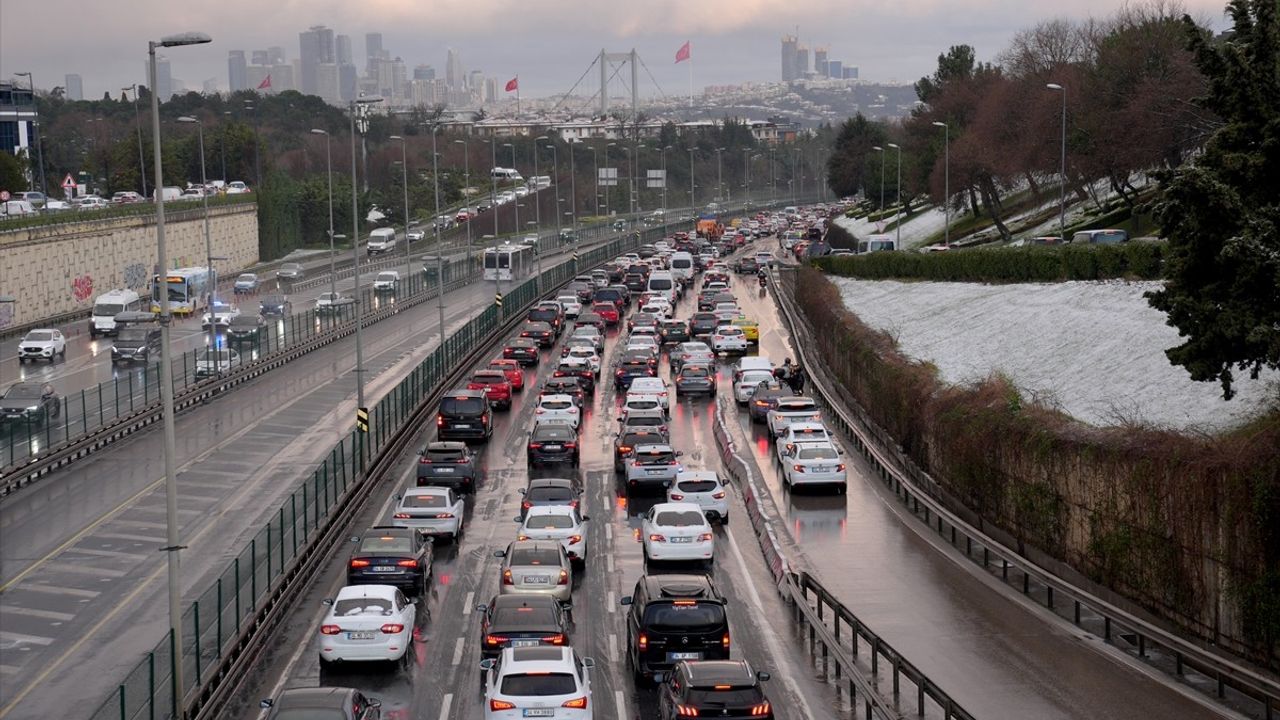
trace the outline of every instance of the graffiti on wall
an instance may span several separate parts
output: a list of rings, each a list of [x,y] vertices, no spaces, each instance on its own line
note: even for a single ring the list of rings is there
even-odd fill
[[[145,266],[140,263],[134,263],[123,267],[123,278],[124,286],[129,289],[138,290],[144,289],[147,284],[147,274]]]
[[[72,293],[74,298],[77,302],[82,302],[92,297],[94,284],[92,276],[86,273],[74,279],[71,284]]]

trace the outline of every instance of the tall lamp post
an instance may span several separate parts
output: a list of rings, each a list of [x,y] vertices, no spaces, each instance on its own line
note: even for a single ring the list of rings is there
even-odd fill
[[[440,346],[443,346],[446,334],[443,282],[443,251],[441,237],[441,222],[433,222],[436,243],[437,289],[437,301],[440,331]],[[440,202],[437,139],[439,128],[437,123],[430,126],[432,135],[432,169],[435,215],[437,219],[440,215]],[[470,217],[467,218],[468,246],[470,246]],[[465,183],[469,182],[469,166]]]
[[[884,176],[885,166],[885,155],[884,148],[880,146],[873,146],[871,149],[879,154],[881,162],[880,185],[879,219],[883,222],[883,212],[885,208]]]
[[[717,178],[716,201],[723,202],[724,198],[724,194],[722,170],[722,154],[725,148],[717,147],[715,149],[717,165]]]
[[[537,265],[538,279],[536,284],[537,292],[541,295],[542,281],[542,254],[540,208],[540,198],[538,194],[538,179],[539,175],[538,152],[538,138],[535,137],[532,150],[534,171],[534,187],[530,189],[529,196],[534,198],[535,216],[534,226],[535,238],[535,256]],[[513,168],[514,166],[514,150],[513,146]]]
[[[493,200],[493,219],[494,223],[493,236],[494,264],[495,300],[501,295],[501,280],[499,271],[497,254],[499,230],[497,192],[497,174],[491,171],[491,176]],[[497,168],[496,159],[496,135],[490,135],[491,151],[491,167]],[[499,306],[499,313],[501,316],[501,306]]]
[[[516,198],[513,202],[514,222],[513,233],[518,233],[521,227],[519,218],[520,198],[518,193],[516,193]],[[511,149],[512,165],[512,169],[516,170],[516,149],[514,143],[504,143],[503,146]]]
[[[352,249],[354,276],[353,294],[355,303],[356,339],[357,406],[360,410],[365,408],[361,327],[362,323],[362,302],[360,282],[359,249],[359,224],[357,186],[356,144],[357,128],[357,113],[362,125],[360,132],[364,131],[365,116],[361,109],[382,101],[382,97],[360,97],[350,102],[350,120],[352,160],[352,190],[351,194],[353,231],[352,236]]]
[[[949,187],[949,127],[947,123],[939,121],[934,121],[931,125],[944,128],[944,193],[945,215],[944,246],[950,248],[949,237],[951,209]]]
[[[407,142],[404,137],[397,135],[390,135],[389,140],[399,141],[402,147],[402,157],[403,199],[405,218],[406,282],[412,273],[411,263],[409,231],[410,213],[408,195],[407,156]],[[439,224],[438,212],[434,224]]]
[[[577,267],[579,243],[576,226],[577,222],[576,205],[576,176],[575,153],[573,144],[568,145],[571,169],[570,173],[571,179],[571,196],[570,200],[571,208],[571,229],[573,233],[574,241],[574,252],[573,256],[574,264],[573,269],[576,276],[578,268]]]
[[[470,188],[469,165],[469,143],[465,140],[453,140],[453,143],[464,147],[464,197]],[[468,213],[467,224],[467,243],[469,248],[472,243],[472,237],[471,220],[475,217],[475,213]],[[435,131],[433,125],[433,149],[435,140]],[[434,175],[435,161],[433,153],[433,177]],[[438,192],[438,179],[435,184]],[[436,213],[438,217],[439,212],[438,207]],[[443,282],[442,277],[439,281]]]
[[[896,234],[895,249],[902,250],[901,239],[901,234],[902,218],[901,213],[903,205],[901,197],[901,145],[894,143],[889,143],[887,147],[895,149],[896,153],[897,167],[897,176],[895,188],[896,203],[898,210],[895,214]]]
[[[595,210],[594,215],[600,217],[599,195],[600,197],[599,186],[599,167],[597,149],[593,146],[586,147],[591,153],[593,157],[593,169],[595,177],[595,197],[594,206]]]
[[[662,197],[663,219],[663,231],[664,237],[667,233],[668,223],[668,216],[670,212],[667,197],[667,177],[666,152],[672,149],[672,146],[664,146],[660,152],[662,171]]]
[[[607,217],[611,211],[609,196],[610,181],[617,183],[617,173],[615,172],[613,177],[605,181],[604,189],[605,213]],[[604,168],[607,173],[609,164],[609,148],[616,146],[616,143],[607,143],[604,152]]]
[[[257,109],[257,104],[247,100],[244,103],[244,109],[253,111],[254,115],[255,162],[255,183],[259,189],[262,183],[260,155],[260,150],[261,142],[259,116]]]
[[[558,181],[558,152],[557,147],[549,136],[540,136],[535,138],[534,152],[535,160],[535,175],[537,175],[537,164],[538,142],[544,142],[548,143],[545,147],[549,147],[553,154],[553,164],[550,179],[553,185],[554,201],[554,212],[556,220],[556,244],[560,243],[561,223],[560,197]],[[540,202],[536,203],[538,224],[540,229]]]
[[[1067,92],[1063,85],[1056,83],[1049,83],[1046,87],[1051,90],[1060,92],[1062,97],[1061,114],[1061,158],[1060,173],[1061,177],[1060,200],[1060,230],[1061,242],[1066,242],[1065,227],[1065,203],[1067,179],[1065,170],[1066,162],[1066,109]]]
[[[207,179],[205,167],[205,154],[203,142],[203,123],[197,118],[190,116],[182,116],[177,119],[182,123],[196,124],[198,132],[198,147],[200,155],[200,162],[202,186],[202,198],[204,221],[204,235],[208,266],[211,278],[208,300],[211,313],[216,299],[217,275],[214,266],[211,246],[210,225],[208,206]],[[211,323],[209,338],[209,346],[211,349],[214,345],[213,339],[217,332],[216,323]]]
[[[330,241],[330,290],[332,298],[336,298],[336,259],[335,236],[333,208],[333,179],[331,159],[331,149],[330,134],[322,129],[311,129],[309,133],[324,136],[326,144],[326,174],[328,182],[328,214],[329,222],[328,233]]]
[[[137,132],[140,167],[140,174],[142,185],[142,195],[145,199],[148,195],[145,166],[140,113],[138,103],[138,87],[136,83],[128,87],[122,88],[122,93],[132,91],[134,95],[133,103],[135,108],[135,121]],[[224,160],[224,182],[225,180],[225,158]]]
[[[168,600],[172,657],[178,660],[172,664],[172,713],[178,716],[184,705],[185,690],[182,633],[180,546],[178,516],[172,358],[170,326],[172,319],[167,283],[164,279],[168,261],[165,242],[165,221],[163,193],[157,192],[155,200],[156,211],[157,261],[159,271],[158,280],[166,283],[157,294],[160,299],[160,327],[161,331],[160,386],[162,405],[163,444],[166,502],[166,547],[162,548],[168,558]],[[149,74],[153,139],[154,188],[163,187],[158,94],[154,90],[157,80],[156,49],[160,47],[177,47],[211,42],[211,37],[203,33],[190,32],[162,37],[160,41],[148,41]]]
[[[696,185],[695,181],[694,156],[696,149],[695,147],[688,148],[690,165],[690,183],[689,187],[690,197],[690,204],[691,212],[696,208],[695,189]]]

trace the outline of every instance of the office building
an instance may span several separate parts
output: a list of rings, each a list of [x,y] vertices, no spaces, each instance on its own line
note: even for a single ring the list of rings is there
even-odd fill
[[[836,60],[832,60],[827,62],[827,72],[826,76],[833,79],[843,79],[843,65],[842,61]]]
[[[843,79],[859,80],[859,70],[858,66],[849,66],[843,68]]]
[[[498,99],[498,83],[497,79],[493,77],[485,78],[484,91],[484,102],[489,103],[495,103]]]
[[[435,80],[436,74],[433,65],[416,65],[413,71],[413,80]]]
[[[357,98],[358,73],[355,65],[350,63],[339,65],[339,81],[340,97],[343,102],[349,102]]]
[[[32,92],[29,88],[0,81],[0,150],[14,156],[34,146],[35,128],[38,121],[37,109]]]
[[[228,52],[228,67],[229,89],[232,93],[242,90],[247,89],[247,78],[246,74],[247,66],[244,50],[233,50]]]
[[[75,101],[83,100],[83,88],[82,79],[79,74],[67,74],[65,77],[64,89],[65,87],[65,99]]]
[[[164,102],[170,100],[173,94],[173,85],[169,61],[163,55],[156,55],[156,77],[155,88],[159,101]],[[148,63],[144,61],[143,70],[143,80],[141,84],[146,85],[150,83],[150,68]]]
[[[368,78],[373,78],[377,76],[376,62],[382,60],[387,59],[386,52],[383,47],[383,38],[381,33],[373,32],[375,33],[367,33],[365,37],[365,51],[366,63],[365,76]]]
[[[202,83],[202,93],[207,96],[212,95],[216,95],[219,91],[217,78],[207,78]]]
[[[467,87],[476,102],[480,102],[483,96],[484,82],[485,78],[483,72],[476,70],[472,70],[468,75]]]
[[[341,97],[339,67],[336,63],[320,63],[315,66],[315,94],[328,104],[337,105],[341,103]]]
[[[279,46],[273,46],[268,48],[267,52],[268,60],[267,64],[274,65],[286,64],[288,62],[285,50]]]
[[[828,77],[828,49],[825,47],[814,47],[813,54],[814,65],[813,69],[817,76],[821,78]]]
[[[335,64],[334,34],[332,30],[324,26],[313,26],[309,30],[299,33],[300,59],[300,74],[299,82],[301,93],[320,95],[317,79],[317,67],[322,64]],[[336,68],[334,72],[334,86],[336,89]]]
[[[353,51],[351,38],[349,35],[341,34],[335,36],[335,62],[340,65],[349,64],[353,64]]]
[[[802,79],[810,72],[809,57],[809,49],[802,45],[797,47],[795,65],[796,79]]]
[[[396,104],[401,104],[408,99],[410,94],[409,90],[407,69],[401,58],[397,57],[391,62],[391,94],[387,100]]]
[[[800,76],[796,68],[796,60],[798,45],[798,40],[797,36],[787,35],[782,37],[781,46],[781,78],[783,82],[789,82],[798,79]]]
[[[465,84],[465,72],[458,52],[453,48],[448,48],[447,52],[446,75],[446,81],[450,90],[459,90],[463,88]]]
[[[268,51],[266,50],[253,50],[251,56],[251,64],[265,66],[273,64]]]

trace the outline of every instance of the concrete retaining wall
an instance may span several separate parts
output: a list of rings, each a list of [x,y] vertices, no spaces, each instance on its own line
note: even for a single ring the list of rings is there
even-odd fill
[[[155,215],[79,221],[0,232],[0,295],[16,296],[16,304],[0,304],[0,329],[88,309],[97,295],[112,289],[130,287],[145,295],[156,261]],[[230,259],[215,263],[219,273],[225,276],[258,262],[258,229],[256,204],[248,203],[209,208],[213,255]],[[188,210],[166,214],[165,237],[170,268],[206,265],[203,210]]]

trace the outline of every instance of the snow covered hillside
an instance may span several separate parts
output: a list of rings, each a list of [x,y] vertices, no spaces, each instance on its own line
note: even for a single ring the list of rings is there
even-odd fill
[[[1078,419],[1099,426],[1133,422],[1182,430],[1220,431],[1241,424],[1280,397],[1280,373],[1266,373],[1256,382],[1237,374],[1238,397],[1223,402],[1219,384],[1192,382],[1183,368],[1170,365],[1163,351],[1180,343],[1177,331],[1165,324],[1165,315],[1149,307],[1142,293],[1159,287],[1159,283],[1119,281],[997,285],[923,282],[867,281],[833,277],[848,307],[866,323],[893,335],[906,355],[934,363],[947,383],[961,384],[978,380],[998,371],[1009,377],[1027,396],[1057,407]]]

